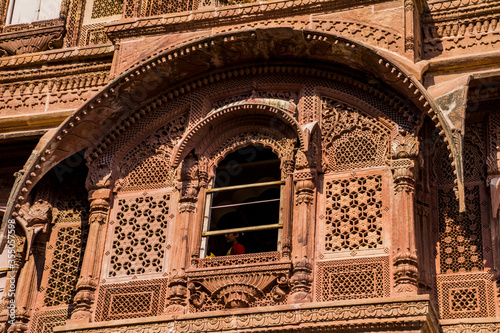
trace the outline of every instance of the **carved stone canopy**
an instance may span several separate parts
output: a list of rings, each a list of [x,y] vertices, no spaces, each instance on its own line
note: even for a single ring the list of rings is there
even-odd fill
[[[30,191],[46,172],[58,163],[77,151],[88,148],[94,143],[87,140],[74,140],[75,137],[96,138],[104,137],[117,139],[124,133],[124,129],[102,128],[129,116],[134,118],[133,122],[138,121],[158,106],[176,99],[180,96],[227,77],[227,72],[215,75],[212,80],[186,81],[186,78],[194,78],[214,70],[214,63],[217,63],[218,71],[223,71],[237,65],[268,59],[294,59],[298,61],[306,60],[309,64],[315,61],[329,62],[371,73],[385,82],[393,89],[406,98],[443,128],[442,135],[447,137],[449,142],[453,142],[453,137],[438,108],[420,83],[405,69],[394,61],[388,59],[374,48],[333,34],[326,34],[308,30],[296,30],[289,28],[267,28],[224,33],[198,39],[177,47],[158,51],[156,56],[146,59],[120,76],[68,118],[56,131],[50,132],[38,149],[43,152],[26,165],[26,172],[19,181],[19,186],[11,193],[10,204],[6,209],[5,219],[15,216],[25,201]],[[160,96],[164,96],[146,108],[140,113],[135,113],[138,103],[134,101],[133,96],[141,96],[142,102]],[[105,143],[93,148],[89,156],[93,159],[97,159],[110,143]],[[235,75],[255,75],[252,70],[234,71]],[[201,65],[186,67],[190,63],[198,63]],[[129,119],[124,122],[132,123]]]

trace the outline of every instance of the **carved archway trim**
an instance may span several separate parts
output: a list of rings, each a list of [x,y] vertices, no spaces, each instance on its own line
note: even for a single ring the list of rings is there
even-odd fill
[[[180,142],[174,154],[172,166],[176,168],[186,155],[197,146],[201,139],[210,132],[212,128],[224,123],[226,124],[230,120],[239,118],[238,123],[242,123],[240,117],[248,115],[258,115],[269,116],[272,118],[267,122],[269,127],[277,126],[275,120],[279,121],[293,129],[299,141],[301,147],[304,147],[304,137],[300,125],[291,114],[295,111],[295,105],[289,101],[274,100],[257,100],[257,103],[248,101],[241,101],[221,108],[212,112],[188,131]],[[272,103],[279,106],[271,105]]]
[[[24,172],[19,178],[11,193],[3,221],[1,234],[4,235],[7,220],[16,216],[31,190],[44,174],[65,158],[76,152],[88,147],[91,140],[82,140],[82,138],[102,137],[104,122],[115,122],[136,108],[137,104],[151,99],[172,87],[178,88],[159,101],[160,105],[173,99],[180,94],[204,84],[200,81],[187,86],[179,85],[187,77],[194,77],[215,67],[224,67],[256,60],[293,58],[335,63],[373,74],[409,100],[435,122],[445,140],[454,160],[453,166],[459,192],[460,211],[465,209],[462,162],[459,140],[453,134],[438,106],[420,82],[407,70],[373,47],[359,41],[329,33],[310,30],[295,30],[291,28],[270,28],[266,29],[252,29],[223,33],[190,41],[171,49],[160,51],[119,76],[62,123],[60,127],[39,144],[35,153],[25,165]],[[192,63],[208,57],[211,61],[186,69],[179,62]],[[283,50],[282,44],[285,40],[291,46]],[[139,118],[148,113],[145,109]]]
[[[266,127],[262,127],[262,124],[258,124],[258,119],[251,117],[253,121],[251,124],[240,122],[240,125],[232,126],[228,130],[216,131],[211,132],[208,136],[203,139],[198,148],[200,152],[200,159],[206,163],[204,167],[208,173],[209,177],[214,176],[213,172],[218,163],[226,157],[230,153],[238,149],[253,145],[269,148],[280,158],[282,166],[286,159],[291,159],[297,142],[296,134],[291,128],[280,130]]]

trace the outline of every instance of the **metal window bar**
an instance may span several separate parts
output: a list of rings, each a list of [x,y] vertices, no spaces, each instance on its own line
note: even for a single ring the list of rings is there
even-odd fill
[[[231,186],[222,187],[218,188],[213,188],[206,191],[206,193],[211,193],[225,191],[237,189],[251,188],[254,187],[261,187],[273,185],[282,185],[286,182],[280,180],[280,181],[263,182],[261,183],[247,184]]]
[[[279,180],[281,181],[276,181],[230,186],[209,189],[207,192],[203,226],[201,247],[200,250],[200,258],[206,257],[207,253],[207,237],[212,236],[223,235],[229,233],[234,233],[267,230],[278,229],[281,231],[283,227],[282,223],[271,224],[247,227],[229,229],[209,231],[211,216],[211,211],[215,208],[232,207],[240,205],[257,204],[265,202],[273,202],[280,201],[280,222],[281,220],[281,194],[279,199],[273,199],[254,202],[216,206],[211,206],[212,198],[212,193],[232,190],[250,188],[278,185],[284,185],[285,181]],[[281,232],[278,233],[278,244],[281,237]]]

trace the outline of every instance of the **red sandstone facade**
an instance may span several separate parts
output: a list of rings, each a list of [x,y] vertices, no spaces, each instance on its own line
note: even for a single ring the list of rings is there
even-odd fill
[[[62,0],[54,18],[15,24],[15,2],[0,0],[0,174],[0,207],[3,220],[0,232],[2,302],[0,306],[0,332],[268,332],[500,332],[499,286],[500,120],[499,30],[500,2],[483,0],[383,1],[301,0],[239,1]],[[224,255],[230,245],[223,238],[226,233],[237,234],[246,254]]]

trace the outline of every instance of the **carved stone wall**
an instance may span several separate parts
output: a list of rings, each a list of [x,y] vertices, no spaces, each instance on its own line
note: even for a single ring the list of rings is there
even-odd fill
[[[152,280],[134,281],[116,284],[108,284],[102,285],[99,289],[99,297],[97,302],[96,315],[96,321],[105,321],[143,317],[157,316],[162,314],[165,305],[166,293],[166,279],[150,279]]]
[[[390,296],[390,290],[389,257],[371,257],[369,258],[342,260],[320,261],[317,265],[316,286],[315,290],[316,294],[316,300],[321,302],[339,300],[360,299],[386,297]]]
[[[111,278],[115,277],[132,276],[151,273],[163,273],[165,269],[165,254],[168,229],[168,222],[173,217],[170,206],[170,193],[157,193],[150,195],[142,193],[131,197],[117,199],[110,230],[109,241],[111,248],[106,252],[109,262],[107,277]]]
[[[434,168],[434,181],[438,185],[435,190],[436,201],[434,211],[437,215],[438,250],[437,257],[438,274],[436,278],[436,293],[439,306],[439,314],[442,319],[496,317],[496,298],[495,283],[492,272],[494,268],[492,253],[491,230],[488,220],[489,212],[488,203],[484,185],[485,176],[486,142],[484,131],[486,125],[482,122],[468,123],[465,128],[464,149],[464,167],[466,212],[458,215],[458,204],[452,180],[452,172],[442,148],[438,148],[433,160]]]

